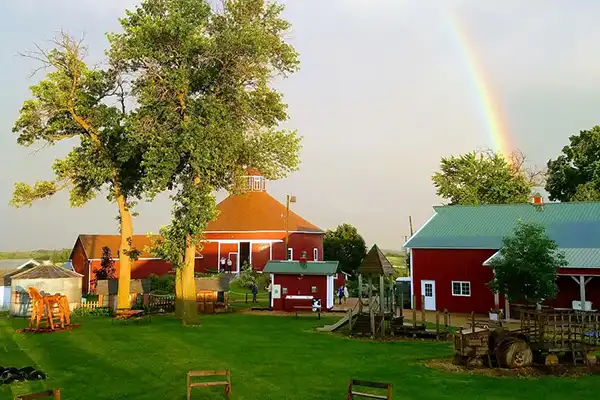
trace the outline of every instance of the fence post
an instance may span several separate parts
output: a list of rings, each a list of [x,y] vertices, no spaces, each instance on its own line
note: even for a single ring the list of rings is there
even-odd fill
[[[245,302],[247,305],[248,301],[248,293],[246,293],[245,296]]]

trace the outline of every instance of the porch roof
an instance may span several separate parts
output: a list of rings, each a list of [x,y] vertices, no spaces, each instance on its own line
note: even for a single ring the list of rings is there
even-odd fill
[[[339,261],[307,261],[304,265],[298,261],[276,260],[269,260],[262,272],[275,274],[312,275],[333,275],[338,271]]]
[[[581,268],[600,269],[600,249],[596,248],[559,248],[558,251],[563,252],[568,263],[567,268]],[[483,263],[484,266],[489,266],[494,259],[500,259],[502,256],[500,251],[498,251]]]

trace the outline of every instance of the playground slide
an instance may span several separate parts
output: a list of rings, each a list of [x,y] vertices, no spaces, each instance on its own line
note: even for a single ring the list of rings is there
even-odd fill
[[[349,322],[349,315],[347,312],[344,317],[332,325],[328,325],[321,327],[317,328],[317,331],[322,332],[332,332],[343,327],[344,326]],[[354,309],[351,316],[353,316],[357,313]]]

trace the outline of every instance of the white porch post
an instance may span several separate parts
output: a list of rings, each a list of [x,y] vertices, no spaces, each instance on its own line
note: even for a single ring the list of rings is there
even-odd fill
[[[236,270],[236,275],[240,276],[240,243],[238,240],[237,247],[237,251],[236,264],[237,272]]]
[[[505,296],[505,319],[508,320],[510,319],[510,304],[507,298]]]
[[[270,242],[269,245],[269,260],[272,260],[273,258],[273,242]]]
[[[500,297],[498,292],[495,292],[494,295],[494,304],[496,309],[499,309],[500,303]]]
[[[221,243],[219,240],[218,245],[218,249],[217,266],[218,272],[220,272],[220,268],[221,250]]]
[[[579,277],[580,293],[580,299],[582,306],[582,310],[587,312],[586,307],[586,301],[585,278],[583,275]]]

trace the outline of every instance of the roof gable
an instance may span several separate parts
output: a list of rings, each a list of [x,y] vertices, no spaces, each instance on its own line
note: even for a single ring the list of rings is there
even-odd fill
[[[235,195],[231,195],[217,205],[219,213],[217,219],[209,223],[206,229],[207,232],[239,232],[262,231],[276,231],[281,232],[286,230],[286,224],[285,219],[287,207],[265,192],[249,192],[243,194]],[[324,233],[321,229],[296,214],[291,209],[289,212],[288,231],[292,232]]]
[[[337,271],[339,265],[339,261],[308,261],[305,263],[301,263],[298,261],[289,261],[269,260],[263,271],[266,273],[279,274],[308,275],[334,275]]]
[[[46,279],[69,278],[81,278],[83,275],[63,268],[50,263],[44,263],[11,275],[10,276],[11,279]]]
[[[395,270],[390,262],[376,244],[370,250],[366,255],[358,269],[358,273],[364,275],[393,275],[395,272]]]
[[[580,203],[553,203],[537,206],[530,204],[459,206],[448,206],[436,207],[434,216],[413,235],[405,244],[405,248],[432,248],[500,249],[504,237],[512,234],[519,220],[529,223],[538,223],[544,226],[549,237],[557,242],[558,246],[564,248],[600,248],[600,243],[597,239],[600,235],[600,202],[584,202]]]

